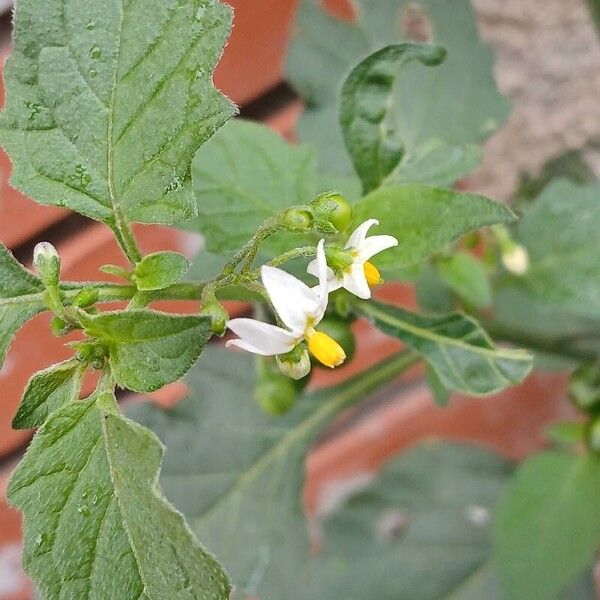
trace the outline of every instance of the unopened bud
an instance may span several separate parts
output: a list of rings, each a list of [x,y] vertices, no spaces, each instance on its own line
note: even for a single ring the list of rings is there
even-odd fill
[[[527,273],[529,266],[529,256],[527,250],[521,245],[515,243],[511,243],[509,248],[502,249],[502,263],[507,270],[515,275],[523,276]]]
[[[210,300],[204,304],[204,305],[200,312],[200,316],[205,316],[210,318],[211,322],[211,330],[213,334],[220,336],[224,335],[227,327],[227,323],[229,319],[229,314],[221,304],[216,300]]]
[[[45,287],[57,287],[60,277],[60,269],[61,265],[58,253],[53,245],[47,242],[41,242],[35,246],[33,254],[33,265],[41,280]]]
[[[283,222],[286,229],[291,232],[297,233],[306,232],[312,229],[313,223],[313,217],[308,209],[298,208],[291,208],[286,211]]]
[[[600,417],[596,417],[590,424],[589,426],[587,439],[589,448],[596,453],[600,453]]]
[[[319,195],[310,203],[310,207],[314,220],[314,226],[320,232],[326,234],[335,234],[345,231],[350,225],[352,221],[352,209],[346,199],[339,192],[331,191]]]
[[[305,347],[298,350],[295,349],[284,355],[280,355],[275,358],[280,372],[294,380],[299,380],[307,376],[311,369],[311,363],[309,355]]]

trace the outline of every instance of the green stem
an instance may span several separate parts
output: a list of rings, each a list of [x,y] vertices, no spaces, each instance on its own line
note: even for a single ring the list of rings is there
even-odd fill
[[[120,213],[119,211],[115,211],[115,217],[113,231],[119,244],[125,255],[132,265],[141,261],[142,256],[130,226]]]

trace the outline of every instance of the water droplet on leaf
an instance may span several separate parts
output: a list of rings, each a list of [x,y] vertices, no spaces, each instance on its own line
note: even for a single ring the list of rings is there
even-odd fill
[[[90,69],[88,73],[91,78],[95,78],[97,75],[97,70],[95,69]]]
[[[102,54],[102,49],[98,46],[96,45],[91,48],[90,53],[90,58],[94,59],[95,60],[101,58]]]
[[[92,30],[95,29],[96,25],[96,21],[95,20],[91,20],[87,23],[86,27],[88,30]]]

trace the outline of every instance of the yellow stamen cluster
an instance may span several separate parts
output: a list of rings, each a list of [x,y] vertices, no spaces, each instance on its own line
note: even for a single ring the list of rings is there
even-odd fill
[[[342,364],[347,357],[342,347],[333,339],[325,333],[316,331],[308,337],[308,348],[312,355],[324,365],[330,368],[336,367]]]
[[[365,277],[369,286],[370,287],[374,287],[382,283],[382,279],[379,270],[370,262],[366,262],[363,264]]]

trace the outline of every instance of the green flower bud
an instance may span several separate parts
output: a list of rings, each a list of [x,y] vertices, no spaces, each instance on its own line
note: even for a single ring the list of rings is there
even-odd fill
[[[319,232],[327,234],[334,234],[344,232],[350,225],[352,221],[352,208],[344,197],[338,192],[333,191],[321,194],[314,199],[310,204],[310,208],[314,219],[314,226]]]
[[[51,331],[53,335],[57,337],[61,337],[66,335],[73,330],[72,326],[59,317],[54,317],[51,322]]]
[[[281,373],[294,380],[299,380],[305,378],[309,373],[311,369],[311,361],[307,350],[301,346],[298,346],[290,352],[284,355],[276,356],[276,363]]]
[[[72,302],[75,306],[82,308],[86,308],[91,306],[97,302],[99,298],[99,291],[95,288],[84,288],[75,296]]]
[[[282,415],[289,411],[293,406],[295,402],[297,392],[293,381],[287,377],[280,375],[279,378],[270,377],[266,380],[260,382],[257,386],[255,392],[255,397],[258,403],[265,412],[274,415]]]
[[[584,363],[571,376],[569,384],[569,397],[576,408],[586,413],[591,413],[600,410],[600,363],[596,362]]]
[[[222,305],[216,300],[210,300],[205,303],[200,312],[200,316],[208,316],[211,320],[211,330],[213,334],[220,336],[224,335],[229,318],[229,314]]]
[[[41,242],[35,246],[33,254],[33,265],[41,280],[45,287],[55,287],[59,285],[61,263],[58,253],[52,244],[45,242]]]
[[[334,316],[326,316],[317,327],[317,331],[323,332],[337,342],[343,349],[346,355],[346,362],[349,362],[354,356],[356,348],[356,343],[354,334],[348,321]]]
[[[283,221],[284,226],[288,231],[296,233],[306,232],[311,230],[313,226],[313,218],[308,206],[306,209],[298,207],[288,209],[285,213]]]
[[[596,417],[589,425],[589,428],[587,434],[587,442],[589,447],[592,451],[596,453],[600,453],[600,417]]]

